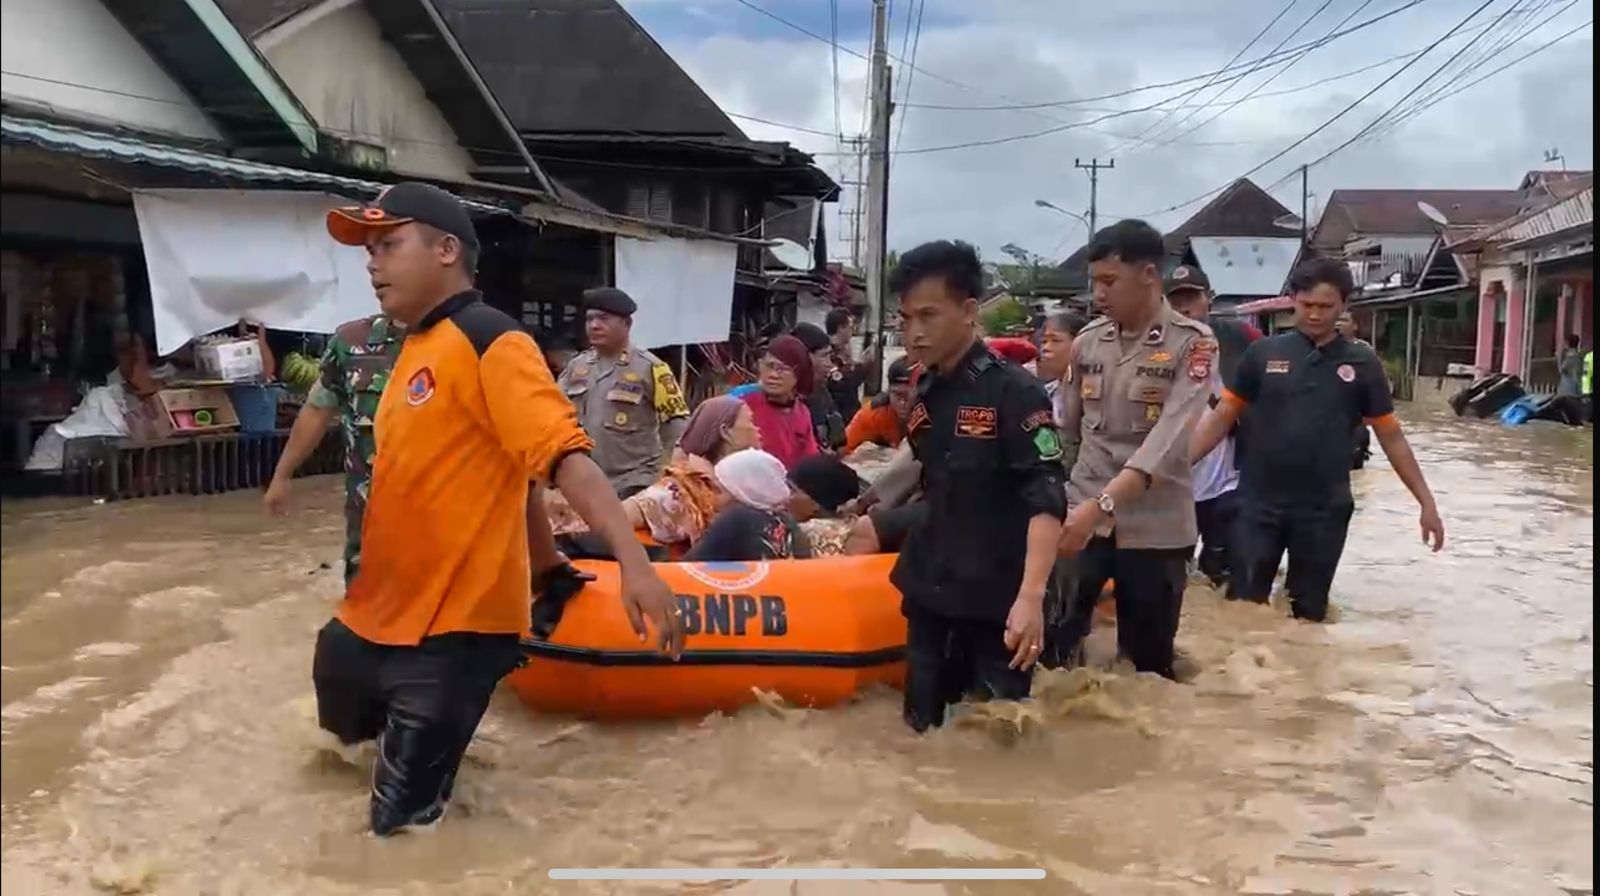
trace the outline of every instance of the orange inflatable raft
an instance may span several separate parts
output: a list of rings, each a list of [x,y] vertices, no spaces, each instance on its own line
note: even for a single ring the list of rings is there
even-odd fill
[[[756,700],[756,690],[774,693],[793,705],[819,708],[841,704],[871,684],[903,685],[906,624],[900,610],[900,595],[888,580],[895,554],[765,562],[662,563],[655,566],[676,595],[687,633],[684,654],[675,662],[638,641],[621,606],[619,569],[614,563],[579,561],[574,565],[598,577],[567,603],[549,640],[524,639],[531,660],[508,680],[523,702],[538,711],[612,720],[672,718],[735,710]]]

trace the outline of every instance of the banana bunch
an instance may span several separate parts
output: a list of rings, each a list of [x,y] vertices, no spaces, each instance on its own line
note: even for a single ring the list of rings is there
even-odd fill
[[[298,352],[290,352],[284,358],[280,373],[281,380],[297,394],[307,394],[320,375],[320,361]]]

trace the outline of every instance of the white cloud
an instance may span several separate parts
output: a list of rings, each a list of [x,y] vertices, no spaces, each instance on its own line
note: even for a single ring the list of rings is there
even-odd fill
[[[1395,64],[1291,95],[1249,101],[1168,147],[1130,146],[1116,135],[1137,134],[1157,119],[1154,113],[1126,116],[1099,126],[981,148],[895,156],[890,179],[890,246],[904,248],[929,238],[956,237],[972,240],[991,257],[1008,241],[1060,258],[1083,240],[1082,225],[1032,204],[1039,197],[1076,211],[1088,205],[1088,179],[1072,166],[1074,157],[1106,156],[1116,147],[1116,168],[1101,177],[1101,219],[1163,208],[1223,185],[1328,118],[1401,65]],[[924,16],[917,67],[979,90],[964,90],[921,73],[912,76],[912,102],[968,105],[1046,101],[1101,94],[1220,68],[1282,7],[1282,0],[1232,0],[1226,7],[1175,0],[1140,0],[1072,6],[1039,0],[976,4],[931,0]],[[1571,168],[1589,168],[1593,157],[1593,32],[1586,31],[1409,121],[1380,141],[1358,145],[1311,171],[1311,188],[1318,195],[1353,187],[1508,187],[1542,162],[1544,148],[1559,147]],[[724,109],[829,132],[835,128],[830,49],[826,44],[782,28],[735,4],[704,0],[694,9],[714,30],[655,27],[672,11],[664,4],[629,0],[629,8]],[[899,149],[949,145],[1030,132],[1152,102],[1182,90],[1172,88],[1076,107],[1021,111],[898,110]],[[1428,3],[1311,54],[1265,89],[1268,93],[1308,84],[1426,45],[1476,5]],[[1444,60],[1460,41],[1424,59],[1371,101],[1254,178],[1265,187],[1348,138]],[[854,133],[862,119],[866,63],[840,53],[840,111],[846,133]],[[1586,0],[1532,37],[1488,62],[1478,75],[1592,16],[1593,0]],[[831,138],[737,120],[757,139],[781,139],[818,154],[839,151]],[[1178,135],[1211,117],[1221,106],[1171,116],[1156,134]],[[1336,3],[1292,42],[1318,38],[1351,8]],[[1292,12],[1246,58],[1268,50],[1315,6]],[[832,173],[854,175],[854,161],[820,154],[817,162]],[[1159,226],[1173,227],[1199,206],[1151,219]],[[1264,73],[1227,89],[1222,104],[1242,96]],[[1298,205],[1298,180],[1277,191],[1288,205]],[[862,17],[863,3],[841,3],[841,16]],[[795,8],[766,0],[762,4],[791,19]],[[839,249],[839,218],[829,217],[830,238]],[[894,29],[889,51],[899,53],[900,31]],[[1364,19],[1391,6],[1375,4]]]

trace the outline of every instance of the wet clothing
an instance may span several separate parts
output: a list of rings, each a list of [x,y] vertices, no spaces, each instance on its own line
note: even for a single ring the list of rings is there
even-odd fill
[[[515,666],[517,637],[529,627],[532,594],[526,520],[530,480],[548,482],[564,457],[593,447],[531,338],[510,317],[484,304],[473,289],[441,303],[407,336],[391,374],[395,386],[382,392],[375,423],[377,452],[363,533],[361,566],[337,612],[337,621],[323,630],[313,671],[323,726],[348,742],[378,734],[380,758],[372,793],[373,830],[381,834],[437,818],[447,801],[456,768],[497,680]]]
[[[1065,427],[1078,433],[1082,444],[1066,490],[1072,505],[1095,501],[1125,467],[1145,475],[1147,490],[1115,509],[1115,514],[1078,557],[1077,592],[1047,626],[1045,661],[1051,664],[1075,656],[1091,624],[1093,611],[1107,576],[1116,577],[1120,641],[1138,670],[1169,676],[1188,562],[1198,538],[1188,439],[1211,394],[1218,345],[1207,326],[1176,313],[1163,301],[1155,319],[1142,330],[1125,332],[1108,317],[1087,324],[1074,342],[1074,387],[1063,390]]]
[[[1268,599],[1280,557],[1289,554],[1291,608],[1297,617],[1314,620],[1325,618],[1328,594],[1354,507],[1349,478],[1358,436],[1369,425],[1391,417],[1394,409],[1382,363],[1370,347],[1336,336],[1320,348],[1297,330],[1265,339],[1251,345],[1223,399],[1250,407],[1259,419],[1274,421],[1272,426],[1257,428],[1243,464],[1235,552],[1234,588],[1239,597],[1260,602]]]
[[[1004,644],[1004,622],[956,618],[910,606],[906,608],[907,626],[907,673],[902,716],[909,727],[918,732],[944,724],[947,706],[970,696],[981,699],[1025,700],[1031,692],[1032,670],[1011,669],[1012,652]]]
[[[786,469],[792,470],[800,460],[818,453],[819,449],[810,413],[804,402],[796,401],[783,405],[774,403],[759,389],[740,397],[752,410],[753,420],[762,437],[761,448],[779,459]]]
[[[1115,530],[1110,537],[1094,537],[1076,557],[1077,595],[1061,626],[1053,631],[1047,628],[1046,649],[1039,662],[1047,667],[1073,665],[1081,655],[1082,643],[1092,623],[1094,609],[1108,580],[1115,580],[1115,605],[1119,654],[1129,660],[1139,672],[1151,672],[1173,679],[1174,643],[1180,620],[1183,595],[1192,548],[1125,548],[1115,540]]]
[[[441,818],[450,801],[457,769],[500,679],[517,667],[523,658],[517,636],[453,633],[429,637],[413,648],[383,645],[362,638],[337,619],[329,621],[318,634],[313,661],[313,678],[317,699],[319,724],[346,744],[378,739],[378,752],[371,778],[370,825],[374,833],[385,836],[409,825],[425,825]]]
[[[1017,700],[1027,695],[1031,672],[1000,671],[1010,660],[999,661],[1004,624],[1022,584],[1030,520],[1044,514],[1059,520],[1065,515],[1061,447],[1048,400],[1039,384],[1019,367],[1001,361],[979,341],[951,369],[921,377],[907,424],[908,440],[921,467],[922,517],[913,521],[890,577],[900,592],[909,630],[905,720],[916,731],[942,723],[944,706],[972,684],[988,689],[993,696]]]
[[[1198,562],[1198,568],[1214,586],[1222,586],[1230,581],[1233,562],[1234,530],[1238,512],[1238,495],[1236,490],[1228,490],[1208,499],[1196,502],[1195,511],[1201,544]]]
[[[363,520],[369,492],[376,447],[374,428],[379,402],[406,335],[403,326],[382,314],[340,325],[329,341],[321,358],[320,375],[306,399],[312,407],[337,410],[340,429],[345,443],[345,506],[346,528],[344,568],[346,586],[354,579],[359,566]]]
[[[851,419],[847,428],[844,449],[845,454],[852,453],[864,444],[875,443],[890,447],[896,447],[904,437],[904,420],[891,404],[887,393],[879,393],[857,411]]]
[[[787,511],[762,509],[742,504],[733,504],[718,514],[704,534],[683,558],[684,562],[748,562],[811,557],[812,551],[799,525]]]
[[[630,347],[613,359],[604,358],[592,348],[576,356],[558,378],[562,390],[577,410],[580,422],[595,443],[594,458],[619,495],[633,494],[655,482],[688,423],[689,409],[671,368],[648,351]]]

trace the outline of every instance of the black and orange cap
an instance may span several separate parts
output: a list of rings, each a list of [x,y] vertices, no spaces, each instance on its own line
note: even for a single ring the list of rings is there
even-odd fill
[[[1202,270],[1195,266],[1181,265],[1171,273],[1166,282],[1164,293],[1169,296],[1184,290],[1202,290],[1210,293],[1211,286],[1208,278]]]
[[[371,205],[343,207],[330,210],[327,215],[327,229],[332,238],[345,245],[364,246],[373,231],[415,222],[428,225],[458,238],[465,245],[475,250],[479,248],[479,241],[471,218],[456,197],[437,187],[419,182],[405,182],[386,188]]]

